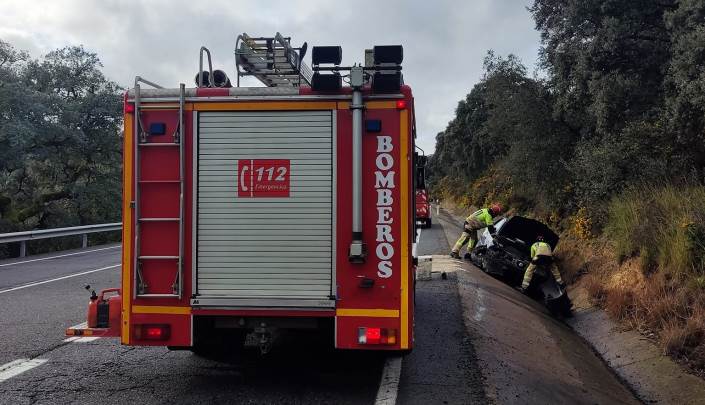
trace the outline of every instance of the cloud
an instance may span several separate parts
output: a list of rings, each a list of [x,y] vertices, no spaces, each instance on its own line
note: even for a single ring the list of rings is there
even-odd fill
[[[3,13],[0,17],[0,38],[37,56],[62,46],[82,44],[99,55],[105,67],[105,74],[126,88],[139,75],[167,86],[184,82],[190,84],[198,68],[198,51],[201,45],[207,45],[213,53],[215,65],[234,75],[234,47],[236,35],[243,32],[264,37],[279,32],[292,37],[295,46],[307,41],[311,45],[342,45],[344,63],[363,62],[365,49],[377,44],[403,44],[405,53],[404,68],[405,81],[414,88],[417,112],[418,144],[429,153],[434,149],[435,137],[452,118],[457,104],[480,78],[483,58],[489,48],[501,55],[515,52],[533,71],[539,44],[539,36],[526,8],[530,0],[422,1],[361,0],[354,2],[328,1],[323,0],[250,2],[218,0],[197,2],[157,0],[146,1],[34,0],[30,2],[11,2],[3,5]]]

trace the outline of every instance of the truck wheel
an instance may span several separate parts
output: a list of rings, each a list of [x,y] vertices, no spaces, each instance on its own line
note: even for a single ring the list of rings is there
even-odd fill
[[[431,218],[427,218],[429,219],[426,219],[425,223],[425,227],[427,228],[431,228],[432,226],[432,222]]]

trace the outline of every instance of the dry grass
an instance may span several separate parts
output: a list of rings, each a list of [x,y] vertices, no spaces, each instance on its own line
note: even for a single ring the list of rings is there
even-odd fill
[[[504,204],[511,209],[522,211],[522,203],[517,200],[511,181],[507,174],[496,168],[490,168],[480,177],[471,182],[459,178],[445,177],[441,179],[433,186],[432,193],[434,197],[450,202],[464,212],[468,211],[475,207],[483,207],[495,202],[499,202]]]
[[[629,191],[611,203],[608,225],[605,232],[600,238],[587,240],[576,234],[570,222],[559,249],[562,273],[567,274],[566,280],[579,280],[593,303],[604,308],[609,315],[623,324],[658,339],[658,343],[664,352],[685,364],[698,374],[705,375],[705,187],[681,187],[667,186],[659,189],[652,188]]]
[[[636,258],[626,261],[616,268],[607,271],[596,266],[597,259],[585,267],[589,273],[580,278],[580,284],[587,292],[593,304],[600,306],[613,318],[621,321],[624,325],[644,333],[653,334],[658,337],[658,342],[664,353],[673,357],[685,364],[698,374],[705,375],[705,296],[702,289],[683,284],[681,280],[674,278],[665,272],[657,272],[647,276],[635,271],[640,261]]]
[[[696,307],[692,315],[684,321],[674,320],[665,325],[660,332],[660,339],[661,345],[665,353],[682,360],[688,365],[696,370],[705,370],[705,307]]]
[[[556,253],[563,278],[569,283],[579,282],[585,289],[592,303],[601,306],[613,317],[621,321],[624,325],[658,338],[664,352],[685,363],[701,374],[705,376],[705,185],[663,185],[636,187],[615,198],[608,206],[608,217],[598,222],[607,224],[601,236],[594,237],[592,220],[584,209],[564,219],[562,240]],[[497,172],[491,172],[469,186],[453,187],[448,180],[443,185],[443,191],[464,206],[481,205],[496,198],[523,213],[526,207],[512,196],[511,189]]]
[[[614,249],[620,259],[638,256],[642,263],[642,269],[647,272],[658,271],[667,272],[677,277],[684,278],[703,275],[705,271],[705,186],[685,186],[667,185],[662,187],[646,186],[636,187],[615,198],[609,205],[609,219],[604,233],[614,244]]]
[[[589,298],[595,303],[600,305],[603,304],[607,296],[607,291],[604,285],[599,278],[592,275],[588,275],[584,278],[582,286],[587,290]]]
[[[635,310],[634,306],[635,304],[634,293],[630,288],[621,286],[616,288],[606,289],[606,296],[604,302],[604,308],[607,313],[615,319],[626,320],[633,316]]]

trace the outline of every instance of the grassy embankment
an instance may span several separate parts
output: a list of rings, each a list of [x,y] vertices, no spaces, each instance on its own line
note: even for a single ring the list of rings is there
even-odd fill
[[[636,187],[617,196],[608,204],[607,211],[598,221],[590,217],[588,209],[580,209],[563,219],[556,213],[532,207],[513,190],[509,181],[494,172],[475,182],[469,189],[460,190],[445,178],[436,188],[436,196],[468,208],[484,205],[495,200],[504,202],[515,212],[540,219],[561,232],[562,240],[557,252],[565,279],[586,289],[593,303],[600,306],[624,325],[654,338],[665,353],[679,360],[701,374],[705,371],[705,186],[652,185]]]

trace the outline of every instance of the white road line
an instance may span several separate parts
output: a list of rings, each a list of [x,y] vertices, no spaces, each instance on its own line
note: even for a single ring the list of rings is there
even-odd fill
[[[85,321],[81,323],[70,327],[70,329],[83,329],[87,328],[87,321]]]
[[[421,229],[417,229],[416,237],[414,243],[412,243],[412,257],[417,257],[417,248],[420,243],[420,239],[422,231]]]
[[[375,405],[395,405],[397,400],[402,364],[402,357],[398,356],[386,358],[380,384],[375,401]]]
[[[0,366],[0,383],[29,370],[47,362],[49,359],[19,359]]]
[[[83,337],[79,337],[75,340],[71,342],[76,343],[85,343],[92,342],[96,340],[100,339],[100,337],[90,336],[85,336]]]
[[[117,265],[113,265],[96,269],[90,270],[69,275],[56,278],[28,284],[24,285],[3,290],[0,290],[0,294],[6,293],[31,287],[62,280],[87,274],[112,269],[121,266],[120,264],[115,264]]]
[[[4,267],[9,266],[34,262],[54,259],[72,256],[90,253],[95,252],[112,249],[120,248],[122,246],[121,245],[113,246],[105,248],[95,249],[87,251],[76,252],[72,253],[54,256],[42,258],[28,260],[17,262],[10,263],[0,264],[0,267]]]

